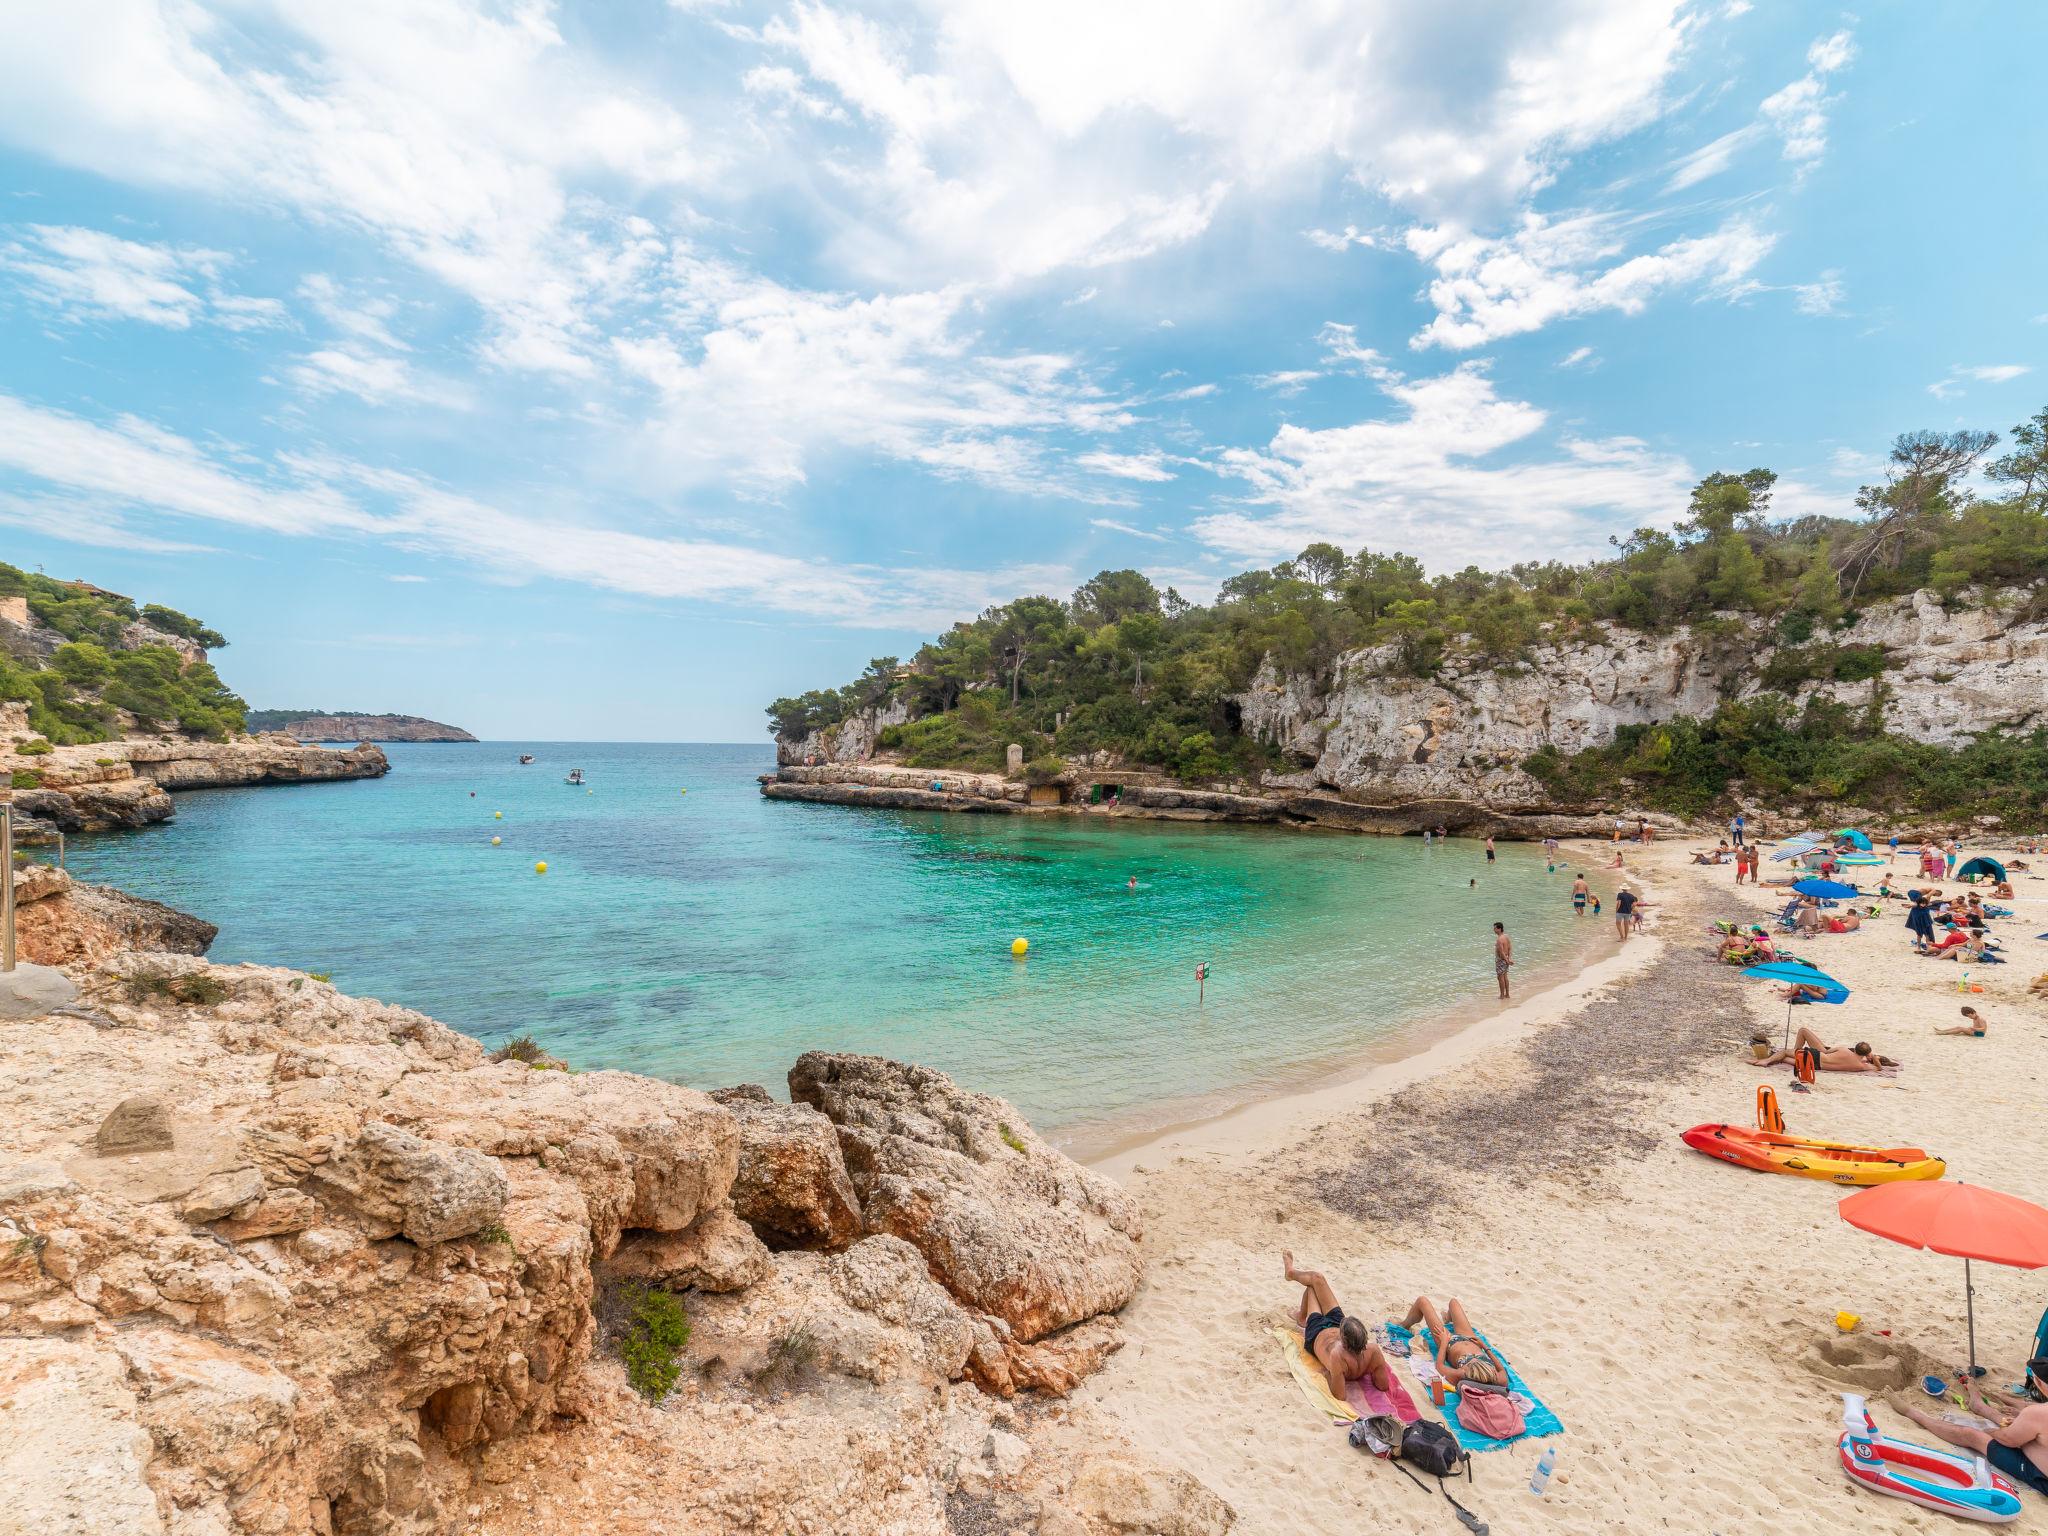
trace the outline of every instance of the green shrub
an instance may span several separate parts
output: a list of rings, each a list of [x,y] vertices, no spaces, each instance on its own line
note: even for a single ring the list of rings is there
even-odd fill
[[[41,787],[41,775],[34,770],[18,769],[12,771],[11,780],[11,788],[18,790],[36,789]]]
[[[48,755],[54,750],[51,742],[42,738],[33,738],[18,745],[15,749],[17,755],[26,757],[33,756]]]
[[[691,1327],[681,1301],[668,1291],[635,1284],[620,1286],[616,1303],[622,1314],[622,1325],[617,1334],[618,1347],[631,1386],[650,1401],[660,1402],[672,1391],[681,1371],[678,1357],[689,1342]]]

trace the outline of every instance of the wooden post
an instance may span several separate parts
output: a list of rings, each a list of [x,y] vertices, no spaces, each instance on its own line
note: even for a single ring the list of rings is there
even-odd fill
[[[16,944],[14,878],[14,845],[11,798],[8,803],[0,804],[0,879],[5,881],[0,886],[0,973],[12,973],[16,968]]]

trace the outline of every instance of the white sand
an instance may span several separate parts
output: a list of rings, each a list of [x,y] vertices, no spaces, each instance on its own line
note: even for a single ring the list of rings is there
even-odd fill
[[[1959,998],[1957,965],[1915,958],[1898,909],[1854,935],[1824,935],[1793,946],[1855,989],[1847,1005],[1798,1010],[1833,1044],[1863,1039],[1907,1064],[1896,1078],[1824,1074],[1815,1094],[1790,1094],[1787,1071],[1747,1066],[1736,1054],[1754,1026],[1782,1030],[1784,1010],[1759,983],[1715,1031],[1727,1048],[1647,1093],[1627,1092],[1620,1112],[1655,1134],[1654,1149],[1598,1188],[1553,1175],[1469,1182],[1445,1221],[1402,1210],[1398,1188],[1371,1225],[1327,1208],[1301,1187],[1301,1176],[1350,1162],[1359,1116],[1387,1094],[1480,1091],[1526,1072],[1515,1044],[1544,1028],[1568,1028],[1571,1010],[1595,989],[1633,984],[1661,944],[1706,948],[1706,919],[1761,911],[1768,895],[1734,891],[1731,870],[1686,867],[1687,844],[1663,844],[1641,857],[1658,904],[1653,928],[1568,982],[1410,1060],[1318,1093],[1269,1102],[1125,1153],[1101,1165],[1135,1190],[1148,1212],[1149,1281],[1126,1315],[1130,1345],[1084,1391],[1121,1417],[1139,1442],[1198,1475],[1236,1506],[1244,1532],[1460,1531],[1449,1505],[1354,1449],[1314,1415],[1284,1371],[1268,1329],[1299,1297],[1280,1277],[1280,1247],[1328,1274],[1347,1310],[1371,1319],[1399,1314],[1417,1293],[1458,1294],[1567,1426],[1565,1435],[1477,1457],[1477,1485],[1455,1491],[1499,1532],[1880,1533],[1967,1528],[1945,1516],[1851,1487],[1835,1456],[1841,1370],[1821,1349],[1888,1362],[1896,1344],[1950,1364],[1964,1358],[1963,1266],[1852,1230],[1835,1212],[1845,1189],[1735,1168],[1686,1150],[1676,1133],[1700,1121],[1750,1122],[1758,1083],[1774,1082],[1792,1131],[1853,1142],[1924,1145],[1948,1159],[1950,1174],[2048,1204],[2048,1008],[2026,988],[2048,965],[2048,878],[2016,876],[2018,919],[1993,925],[2014,963],[1972,972],[1986,992]],[[2013,1381],[2048,1295],[2048,1275],[1976,1266],[1978,1351],[1998,1382]],[[1934,1037],[1967,1000],[1990,1017],[1988,1039]],[[1525,1486],[1538,1454],[1556,1445],[1560,1478],[1540,1501]],[[2048,1501],[2028,1494],[2015,1532],[2048,1532]],[[1878,1401],[1880,1427],[1909,1438],[1927,1438]],[[1832,1321],[1838,1308],[1863,1315],[1857,1335],[1843,1341]]]

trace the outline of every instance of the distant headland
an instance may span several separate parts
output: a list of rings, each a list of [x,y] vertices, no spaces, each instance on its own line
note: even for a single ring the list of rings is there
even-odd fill
[[[311,742],[472,742],[478,738],[458,727],[412,715],[316,710],[251,710],[248,714],[248,728],[253,732],[279,732]]]

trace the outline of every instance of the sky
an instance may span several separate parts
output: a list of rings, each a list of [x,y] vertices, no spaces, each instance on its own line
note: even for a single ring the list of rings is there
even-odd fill
[[[229,635],[221,672],[255,706],[417,712],[502,739],[761,740],[768,699],[842,681],[990,604],[1133,565],[1194,600],[1315,540],[1416,554],[1434,571],[1601,554],[1612,535],[1675,521],[1701,475],[1762,465],[1778,471],[1777,512],[1847,512],[1901,430],[2012,427],[2048,398],[2048,216],[2037,86],[2048,8],[2029,3],[1807,5],[1637,0],[1044,1],[854,6],[831,1],[85,0],[0,0],[0,558],[185,609]]]

